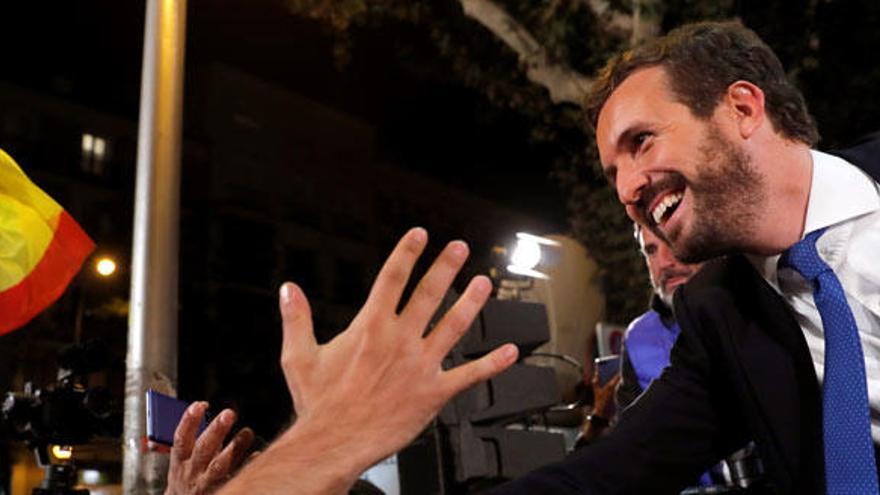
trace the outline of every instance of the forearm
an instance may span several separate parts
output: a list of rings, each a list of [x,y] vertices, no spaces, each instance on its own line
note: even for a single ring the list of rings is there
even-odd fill
[[[368,463],[356,450],[363,450],[363,446],[346,438],[335,435],[332,426],[324,427],[316,422],[299,421],[282,435],[219,491],[217,495],[260,494],[289,494],[293,495],[342,494],[347,492]]]

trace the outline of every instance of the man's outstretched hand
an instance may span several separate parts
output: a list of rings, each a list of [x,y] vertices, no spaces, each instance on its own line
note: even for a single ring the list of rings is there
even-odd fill
[[[204,402],[197,402],[190,405],[182,417],[175,431],[174,445],[171,450],[170,462],[165,495],[201,495],[213,493],[240,467],[250,446],[254,440],[254,432],[249,428],[241,429],[224,448],[223,441],[232,429],[236,419],[235,413],[228,409],[221,412],[208,426],[203,433],[196,438],[199,425],[206,412],[208,405]]]
[[[398,313],[396,309],[415,264],[428,242],[424,228],[410,230],[400,241],[381,270],[363,307],[346,330],[324,346],[316,343],[308,300],[295,284],[285,283],[280,290],[280,306],[283,322],[283,342],[281,363],[298,416],[296,424],[227,487],[230,493],[258,486],[260,493],[342,493],[364,469],[408,444],[450,398],[463,390],[504,370],[517,359],[516,347],[508,343],[478,360],[444,371],[440,363],[470,325],[491,293],[491,282],[484,276],[475,277],[452,308],[441,318],[426,337],[423,333],[469,253],[466,243],[457,240],[448,244],[416,287],[406,306]]]

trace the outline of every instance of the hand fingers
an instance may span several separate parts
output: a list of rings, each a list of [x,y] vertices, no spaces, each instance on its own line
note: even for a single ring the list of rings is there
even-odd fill
[[[609,389],[613,389],[618,385],[622,378],[622,377],[621,373],[617,373],[606,383],[605,387]]]
[[[423,251],[427,243],[427,232],[421,228],[413,228],[403,236],[386,261],[379,273],[363,308],[371,308],[391,314],[395,311],[415,263]]]
[[[443,358],[461,338],[468,329],[490,295],[492,287],[491,283],[485,276],[478,276],[471,280],[468,286],[453,306],[443,317],[426,339],[428,348],[432,358],[439,360]]]
[[[210,423],[203,433],[199,436],[193,449],[191,460],[191,464],[194,470],[201,471],[205,469],[219,450],[223,443],[224,439],[231,429],[235,421],[235,413],[229,409],[225,409]]]
[[[204,481],[209,486],[226,480],[228,475],[235,471],[242,462],[248,449],[254,440],[254,432],[249,428],[244,428],[237,433],[234,437],[218,455],[213,458],[206,471]]]
[[[516,361],[518,354],[518,350],[514,344],[505,344],[477,360],[459,366],[443,373],[441,385],[441,397],[444,403],[458,393],[480,382],[491,378],[506,369]]]
[[[255,440],[255,433],[249,428],[244,428],[238,432],[232,442],[234,446],[232,451],[230,469],[233,472],[239,468],[248,456],[248,452]]]
[[[312,354],[317,346],[315,338],[310,307],[307,299],[301,289],[295,284],[288,282],[282,285],[279,291],[279,306],[282,317],[283,339],[281,360],[283,368],[286,363],[295,362],[300,358]]]
[[[454,241],[449,243],[434,262],[417,286],[405,309],[401,312],[401,317],[407,325],[416,328],[420,335],[441,302],[461,267],[467,258],[469,250],[466,243],[462,241]]]
[[[195,442],[196,433],[208,406],[207,402],[195,402],[187,408],[180,421],[175,431],[170,461],[173,465],[186,460],[190,458]]]
[[[601,384],[599,378],[598,369],[594,373],[592,384],[594,390],[599,389],[605,390],[609,389],[613,389],[620,381],[622,377],[621,373],[615,373],[605,384]]]

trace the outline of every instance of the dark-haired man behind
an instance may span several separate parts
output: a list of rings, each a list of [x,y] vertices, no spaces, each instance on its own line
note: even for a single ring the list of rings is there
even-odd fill
[[[649,310],[637,317],[628,325],[620,355],[620,372],[618,378],[601,387],[598,384],[598,376],[594,384],[594,394],[596,400],[593,412],[586,417],[579,445],[586,445],[602,434],[606,434],[616,420],[615,410],[619,412],[630,406],[669,365],[670,352],[680,331],[672,310],[672,298],[677,288],[687,282],[700,268],[701,264],[684,264],[676,259],[667,245],[651,231],[634,224],[634,237],[644,258],[653,292]],[[710,472],[705,472],[695,483],[705,486],[713,485],[714,481]]]
[[[599,386],[598,372],[594,372],[594,395],[596,399],[593,412],[586,418],[579,444],[586,444],[605,432],[614,420],[615,411],[623,410],[634,402],[661,373],[669,364],[670,351],[680,332],[672,311],[672,300],[675,290],[700,270],[701,264],[684,264],[676,259],[667,245],[651,231],[640,228],[638,224],[634,224],[634,237],[644,258],[653,292],[649,310],[634,319],[627,328],[620,357],[620,378]]]
[[[702,264],[685,264],[676,259],[667,245],[651,231],[636,226],[635,236],[647,267],[653,291],[650,309],[629,324],[624,341],[624,347],[621,357],[621,369],[622,379],[616,393],[616,399],[620,408],[625,408],[632,404],[662,372],[669,365],[669,354],[680,331],[672,310],[672,301],[675,291],[700,270]]]
[[[670,368],[625,412],[613,433],[558,464],[546,467],[498,490],[502,493],[675,493],[718,458],[722,459],[754,437],[770,481],[777,493],[878,493],[874,446],[880,435],[880,262],[875,261],[880,248],[880,142],[874,141],[841,153],[846,159],[812,150],[818,135],[799,91],[789,83],[776,56],[754,33],[736,22],[690,24],[611,60],[591,90],[588,113],[596,132],[602,166],[630,217],[665,240],[681,261],[698,262],[715,258],[675,294],[675,309],[681,332],[672,352]]]

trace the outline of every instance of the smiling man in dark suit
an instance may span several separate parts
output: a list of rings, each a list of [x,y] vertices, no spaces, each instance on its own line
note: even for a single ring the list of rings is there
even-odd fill
[[[841,154],[846,159],[812,150],[819,136],[799,91],[789,82],[777,57],[753,32],[734,22],[687,25],[611,60],[591,90],[587,110],[595,130],[602,167],[630,218],[668,242],[678,259],[695,263],[716,258],[675,294],[675,310],[681,329],[667,370],[623,416],[615,431],[598,444],[502,488],[503,493],[675,493],[718,458],[726,456],[750,440],[757,442],[774,493],[878,493],[875,445],[880,438],[880,192],[876,181],[880,171],[880,147],[875,140]]]

